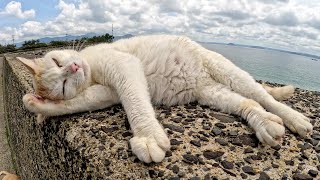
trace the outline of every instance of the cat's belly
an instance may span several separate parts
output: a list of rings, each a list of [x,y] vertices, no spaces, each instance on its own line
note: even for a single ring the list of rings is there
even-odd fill
[[[186,62],[182,63],[182,59],[180,64],[176,62],[172,63],[168,63],[161,65],[158,64],[155,68],[151,68],[155,66],[145,67],[145,73],[148,83],[150,95],[152,100],[153,104],[163,104],[167,105],[184,104],[195,101],[195,93],[200,84],[205,78],[209,78],[207,74],[204,72],[203,67],[199,62],[192,61],[187,63]]]

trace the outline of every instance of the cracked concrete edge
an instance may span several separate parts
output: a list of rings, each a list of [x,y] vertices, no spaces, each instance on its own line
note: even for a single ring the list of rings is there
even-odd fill
[[[7,134],[8,136],[7,129],[7,122],[5,122],[4,113],[4,103],[3,84],[3,64],[4,58],[2,57],[0,57],[0,171],[7,171],[13,173],[15,172],[12,161],[12,158],[9,144]]]

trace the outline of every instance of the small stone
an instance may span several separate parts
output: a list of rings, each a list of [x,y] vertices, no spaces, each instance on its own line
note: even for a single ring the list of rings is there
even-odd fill
[[[298,147],[302,150],[311,149],[312,147],[312,145],[308,143],[304,143],[302,146],[302,144],[298,144],[297,147]]]
[[[176,165],[174,165],[171,169],[173,172],[174,173],[176,174],[179,173],[179,167]]]
[[[209,173],[204,176],[204,180],[211,180],[211,174]]]
[[[215,141],[221,145],[224,146],[228,145],[228,142],[225,140],[221,138],[217,138]]]
[[[318,172],[314,170],[309,170],[308,173],[310,176],[315,177],[318,175]]]
[[[314,179],[310,176],[305,174],[298,173],[295,173],[293,176],[293,180],[312,180]]]
[[[112,163],[110,161],[106,159],[104,162],[105,167],[106,166],[108,166]]]
[[[184,143],[181,141],[176,140],[178,139],[171,139],[170,142],[171,145],[179,145]]]
[[[200,180],[200,177],[196,176],[192,177],[191,176],[190,180]]]
[[[186,173],[181,171],[178,173],[179,178],[180,177],[184,177]]]
[[[246,166],[242,167],[243,172],[244,172],[251,175],[255,175],[256,173],[253,169],[253,168],[249,166]]]
[[[195,146],[200,147],[201,147],[201,145],[200,141],[192,140],[191,139],[190,143]]]
[[[287,165],[294,166],[294,161],[290,160],[285,160],[285,164]]]
[[[224,153],[225,152],[217,151],[213,152],[209,150],[205,150],[207,151],[203,152],[203,156],[208,159],[215,159],[222,156]]]
[[[158,173],[158,177],[163,177],[164,175],[164,171],[159,171]]]
[[[108,127],[108,128],[105,126],[101,126],[101,130],[106,133],[111,133],[117,130],[119,130],[119,128],[117,127]]]
[[[272,163],[272,167],[275,168],[279,168],[279,165],[277,164]]]
[[[246,174],[242,173],[239,175],[243,178],[241,179],[247,179],[248,177]]]
[[[227,128],[225,127],[227,126],[221,123],[216,123],[215,126],[220,128],[221,129]]]
[[[316,140],[320,140],[320,134],[312,134],[311,137],[312,138]]]
[[[211,132],[216,136],[221,134],[222,132],[220,128],[214,127]]]
[[[168,150],[170,151],[166,151],[165,157],[171,157],[172,155],[172,151]]]
[[[221,163],[224,168],[229,169],[233,169],[234,166],[233,163],[225,160],[224,159]]]
[[[199,161],[198,157],[190,154],[187,154],[183,155],[183,161],[189,164],[195,164]]]
[[[99,150],[101,151],[105,150],[105,147],[103,146],[99,146]]]
[[[270,178],[267,173],[263,172],[261,172],[258,180],[270,180]]]
[[[82,127],[85,128],[89,127],[89,124],[83,124]]]
[[[238,132],[236,131],[230,131],[229,134],[229,136],[235,137],[238,136]]]
[[[177,176],[173,176],[175,177],[170,177],[169,180],[179,180],[181,179]]]
[[[152,170],[147,171],[149,172],[149,176],[151,177],[155,177],[155,173],[156,174],[154,170],[150,169]]]
[[[236,138],[232,140],[231,143],[231,144],[236,145],[242,147],[243,145],[243,143],[239,140],[241,139]]]
[[[122,134],[122,135],[124,138],[127,137],[132,136],[132,133],[127,131]]]
[[[273,149],[278,151],[282,148],[281,147],[279,144],[275,146],[272,146]]]
[[[245,153],[253,153],[254,152],[252,148],[249,147],[245,149],[244,152]]]
[[[163,124],[163,127],[166,128],[170,129],[170,130],[182,133],[184,132],[184,128],[181,126],[177,126],[170,124]]]

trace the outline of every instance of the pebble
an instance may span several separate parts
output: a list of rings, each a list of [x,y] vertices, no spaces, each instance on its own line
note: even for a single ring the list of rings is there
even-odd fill
[[[242,147],[243,145],[243,144],[239,138],[234,138],[231,142],[231,144]]]
[[[170,142],[171,145],[178,145],[183,144],[183,141],[179,141],[176,139],[171,139]]]
[[[176,174],[179,173],[179,167],[176,165],[174,165],[171,169],[173,172],[174,173]]]
[[[316,140],[320,140],[320,134],[312,134],[311,137],[312,138]]]
[[[239,175],[243,178],[241,179],[247,179],[248,177],[249,176],[243,173],[242,173]]]
[[[208,159],[215,159],[222,156],[224,153],[225,152],[219,151],[213,151],[215,152],[208,150],[204,152],[203,151],[203,156]]]
[[[216,123],[215,126],[220,128],[221,129],[227,128],[225,127],[227,126],[222,123]]]
[[[215,141],[221,145],[224,146],[228,145],[228,142],[225,140],[221,138],[217,138]]]
[[[225,160],[224,159],[221,163],[222,166],[227,169],[233,169],[234,166],[233,163]]]
[[[270,178],[268,174],[264,172],[261,172],[258,180],[270,180]]]
[[[214,127],[211,132],[216,136],[221,134],[222,132],[220,128]]]
[[[235,137],[238,136],[238,132],[236,131],[230,131],[229,134],[229,136]]]
[[[256,173],[253,169],[253,168],[249,166],[246,166],[242,167],[243,172],[244,172],[251,175],[255,175]]]
[[[199,160],[198,157],[190,154],[186,154],[184,155],[183,156],[183,161],[189,164],[194,164],[198,163]]]
[[[201,147],[201,145],[200,141],[195,140],[191,140],[190,143],[195,146],[200,147]]]
[[[316,170],[309,170],[308,173],[310,176],[315,177],[319,174],[318,173]]]
[[[249,148],[245,148],[244,153],[253,153],[254,152],[252,148],[248,147]]]
[[[311,176],[304,174],[299,173],[295,173],[292,178],[294,179],[292,180],[313,180],[313,178]]]
[[[170,124],[163,124],[163,127],[166,128],[170,129],[170,130],[182,133],[184,132],[184,128],[181,126],[177,126]]]
[[[287,165],[294,166],[294,161],[290,160],[285,160],[285,164]]]

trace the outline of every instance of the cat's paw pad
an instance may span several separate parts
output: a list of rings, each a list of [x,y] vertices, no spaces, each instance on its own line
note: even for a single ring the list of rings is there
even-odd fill
[[[155,162],[160,162],[164,159],[165,155],[165,153],[170,147],[170,142],[167,136],[165,135],[163,136],[158,136],[156,137],[152,136],[144,137],[140,137],[136,136],[130,139],[130,143],[133,153],[142,161],[146,163]]]
[[[277,122],[275,121],[269,120],[265,120],[262,126],[260,126],[260,128],[256,130],[256,135],[260,142],[265,143],[273,147],[278,145],[281,143],[282,139],[282,138],[285,134],[285,127]]]
[[[32,94],[27,94],[23,96],[23,102],[25,106],[28,110],[33,112],[37,112],[37,106],[44,103],[44,99],[39,96]]]
[[[288,127],[291,131],[299,134],[300,136],[305,137],[312,132],[313,127],[309,119],[302,114],[298,112],[294,111],[287,115],[290,116],[286,118],[285,123],[286,127]]]

